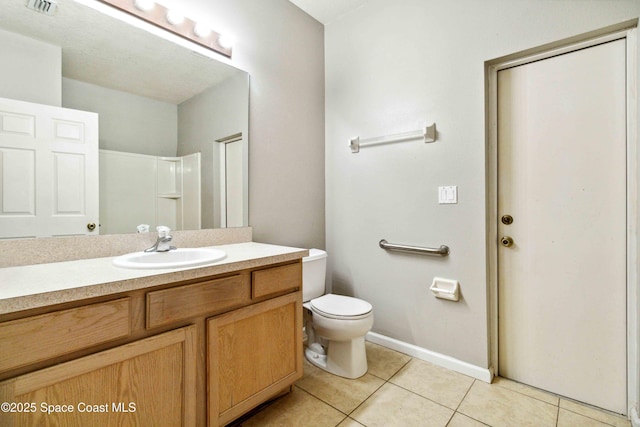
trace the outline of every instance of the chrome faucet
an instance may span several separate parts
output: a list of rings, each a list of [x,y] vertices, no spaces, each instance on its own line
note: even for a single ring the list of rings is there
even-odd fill
[[[172,246],[169,244],[172,240],[172,236],[169,234],[171,230],[169,227],[163,226],[157,226],[156,229],[158,233],[158,237],[157,240],[153,246],[149,248],[144,250],[144,252],[165,252],[177,249],[176,246]]]

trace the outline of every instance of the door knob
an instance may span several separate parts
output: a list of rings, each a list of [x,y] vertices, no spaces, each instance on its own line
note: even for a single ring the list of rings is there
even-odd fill
[[[89,223],[87,224],[87,228],[90,232],[91,231],[95,230],[96,226],[96,224],[94,223]]]
[[[508,236],[504,236],[500,239],[500,243],[505,247],[510,247],[512,246],[514,242],[512,238]]]

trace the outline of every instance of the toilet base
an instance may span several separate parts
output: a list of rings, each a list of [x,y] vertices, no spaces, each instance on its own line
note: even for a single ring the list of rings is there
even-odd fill
[[[312,364],[332,374],[351,379],[355,379],[364,375],[368,369],[365,347],[365,342],[364,337],[358,337],[351,340],[345,341],[329,341],[325,348],[326,354],[322,354],[313,350],[308,345],[305,349],[305,358]]]

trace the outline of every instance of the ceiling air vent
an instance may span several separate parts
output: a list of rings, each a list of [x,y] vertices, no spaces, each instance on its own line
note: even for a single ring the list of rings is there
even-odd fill
[[[54,15],[58,5],[55,1],[51,0],[27,0],[26,7],[36,11],[50,16]]]

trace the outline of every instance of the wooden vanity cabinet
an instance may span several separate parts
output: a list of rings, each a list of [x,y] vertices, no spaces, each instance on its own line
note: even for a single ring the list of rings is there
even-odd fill
[[[110,301],[76,307],[0,323],[0,372],[6,371],[49,359],[78,350],[129,336],[131,332],[131,320],[132,315],[131,298],[120,298]]]
[[[236,310],[207,320],[207,329],[209,409],[209,427],[224,425],[278,394],[291,385],[302,376],[302,303],[301,292],[299,291]]]
[[[134,291],[115,295],[109,300],[68,303],[58,310],[39,309],[24,316],[0,317],[0,402],[9,402],[11,407],[0,409],[0,426],[94,425],[141,426],[218,426],[226,424],[291,387],[302,375],[302,262],[297,261]]]
[[[190,326],[157,335],[74,360],[10,379],[0,384],[0,400],[4,406],[0,412],[0,425],[8,427],[23,426],[195,426],[196,405],[195,392],[196,371],[195,366],[194,327]]]

